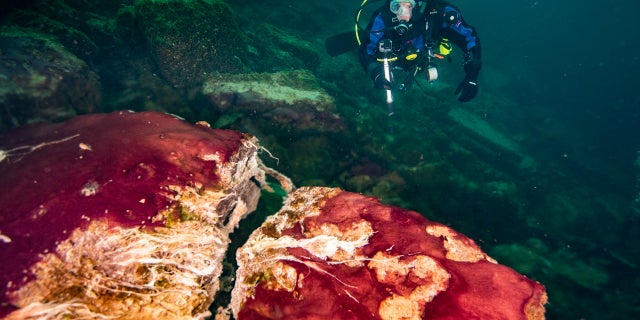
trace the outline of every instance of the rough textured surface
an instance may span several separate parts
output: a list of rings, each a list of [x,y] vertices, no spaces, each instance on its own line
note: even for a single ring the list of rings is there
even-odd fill
[[[296,70],[271,73],[228,75],[217,74],[210,77],[203,87],[203,92],[222,112],[230,110],[243,113],[258,118],[264,118],[273,126],[299,131],[332,132],[345,130],[344,122],[336,113],[335,99],[321,87],[318,80],[314,75],[307,71]]]
[[[70,118],[77,114],[95,111],[98,107],[100,99],[100,87],[98,76],[91,70],[85,62],[79,59],[65,48],[53,37],[40,32],[29,29],[17,27],[10,27],[0,30],[0,130],[14,127],[37,121],[58,121]]]
[[[256,155],[258,141],[235,131],[210,129],[205,123],[195,126],[169,115],[151,112],[140,113],[118,112],[77,117],[65,123],[39,125],[21,128],[0,136],[0,277],[0,316],[8,315],[7,319],[44,318],[77,318],[184,319],[199,318],[208,314],[207,309],[217,290],[229,233],[246,214],[254,210],[259,196],[259,188],[253,180],[265,180]]]
[[[246,51],[246,56],[250,63],[251,69],[257,72],[271,72],[302,69],[315,70],[321,62],[320,53],[311,41],[315,40],[315,38],[297,36],[292,33],[269,24],[262,24],[254,28],[243,28],[253,49]],[[245,15],[241,19],[248,19]]]
[[[176,87],[188,87],[201,84],[207,77],[208,73],[217,72],[231,72],[236,73],[242,71],[244,67],[240,58],[245,50],[244,37],[233,18],[233,13],[224,1],[216,0],[205,0],[201,1],[181,0],[174,1],[160,0],[136,0],[135,4],[136,12],[141,17],[142,30],[155,61],[161,70],[164,77]]]
[[[477,153],[487,158],[513,158],[512,162],[518,164],[517,168],[521,170],[535,170],[537,165],[532,157],[526,154],[522,148],[515,139],[492,127],[490,123],[484,120],[477,115],[462,108],[452,108],[448,113],[449,117],[468,131],[475,138],[479,138],[484,143],[472,142],[468,141],[464,144],[469,148],[472,149]]]
[[[443,225],[429,221],[417,213],[383,205],[372,198],[335,189],[303,187],[291,194],[282,209],[253,233],[245,245],[237,251],[238,271],[231,306],[234,316],[239,320],[269,318],[298,319],[544,319],[546,294],[543,286],[494,261],[489,257],[470,239]]]

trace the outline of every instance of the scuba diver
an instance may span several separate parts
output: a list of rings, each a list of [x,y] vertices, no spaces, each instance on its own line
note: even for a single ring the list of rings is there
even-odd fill
[[[391,70],[403,70],[408,72],[408,77],[398,86],[404,91],[410,86],[418,72],[425,70],[427,81],[435,81],[437,77],[437,69],[434,63],[435,59],[445,59],[451,50],[451,42],[464,51],[463,66],[466,75],[454,92],[460,102],[467,102],[474,98],[478,91],[477,79],[482,65],[480,43],[475,28],[467,24],[462,17],[460,10],[443,0],[386,0],[384,5],[375,11],[366,29],[368,36],[360,43],[359,56],[361,65],[372,80],[375,88],[390,90],[394,81]],[[365,6],[366,0],[360,10]]]

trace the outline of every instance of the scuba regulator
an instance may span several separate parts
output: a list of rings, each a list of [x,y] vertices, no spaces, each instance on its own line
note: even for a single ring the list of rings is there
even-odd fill
[[[415,4],[416,4],[414,0],[391,0],[389,4],[389,8],[391,13],[397,15],[391,19],[395,25],[393,28],[400,37],[408,33],[411,29],[413,25],[409,22],[413,15],[413,11]]]
[[[410,31],[413,26],[410,22],[402,20],[399,20],[395,19],[398,21],[394,27],[393,28],[398,35],[401,36],[405,35],[406,34]]]

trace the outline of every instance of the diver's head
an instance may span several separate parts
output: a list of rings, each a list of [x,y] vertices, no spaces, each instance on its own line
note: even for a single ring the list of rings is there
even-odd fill
[[[405,21],[409,21],[412,15],[412,11],[415,5],[415,0],[391,0],[390,5],[390,11],[397,15],[398,20]]]

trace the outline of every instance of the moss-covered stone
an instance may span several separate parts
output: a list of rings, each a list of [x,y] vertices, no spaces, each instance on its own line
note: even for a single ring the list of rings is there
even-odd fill
[[[295,33],[288,32],[269,24],[262,24],[257,29],[247,30],[247,35],[250,40],[251,48],[247,53],[247,56],[251,69],[258,72],[270,72],[295,69],[302,69],[315,70],[320,62],[320,57],[317,49],[313,44],[306,40],[299,37]]]
[[[0,69],[0,115],[2,127],[8,128],[36,121],[51,121],[67,119],[77,114],[92,112],[96,110],[100,102],[100,86],[97,75],[91,71],[85,62],[68,51],[52,36],[41,33],[32,29],[16,27],[8,27],[0,30],[0,46],[1,50]]]
[[[23,27],[33,29],[39,32],[48,34],[54,36],[68,50],[80,58],[87,60],[93,59],[99,53],[99,48],[95,41],[88,36],[83,32],[60,21],[56,20],[36,11],[23,10],[10,15],[7,22],[14,25],[19,25]]]
[[[338,132],[344,130],[344,121],[335,113],[336,109],[334,99],[321,86],[319,80],[312,74],[305,70],[296,70],[271,73],[258,73],[231,75],[227,74],[215,74],[210,77],[203,86],[202,93],[209,98],[216,108],[222,112],[239,112],[253,117],[255,121],[268,121],[265,126],[269,126],[271,130],[280,130],[289,134],[293,131],[302,132]]]
[[[176,87],[190,87],[200,84],[211,72],[236,73],[242,71],[244,67],[240,57],[245,50],[243,36],[234,19],[230,8],[222,1],[211,0],[203,1],[179,0],[137,0],[135,4],[136,13],[144,36],[149,47],[150,53],[165,78]]]

